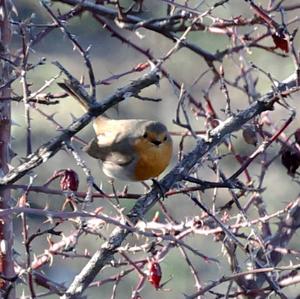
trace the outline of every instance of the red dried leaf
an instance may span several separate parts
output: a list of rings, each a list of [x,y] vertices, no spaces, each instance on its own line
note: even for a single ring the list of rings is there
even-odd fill
[[[273,33],[272,35],[273,41],[276,47],[286,52],[287,53],[289,52],[289,48],[288,35],[284,33],[281,25],[271,18],[268,14],[263,8],[259,7],[254,3],[251,0],[250,4],[256,15],[275,31],[274,35]]]
[[[60,184],[61,190],[66,190],[77,191],[78,189],[79,181],[77,173],[73,170],[69,169],[65,169],[67,170],[64,170],[60,180]]]
[[[161,269],[159,263],[153,260],[150,260],[148,264],[149,273],[148,276],[148,281],[157,289],[159,288],[160,284],[160,282],[162,275]]]
[[[296,171],[300,165],[300,155],[297,151],[290,148],[284,148],[282,151],[281,160],[282,164],[287,168],[288,172],[289,175],[293,176],[295,175]]]
[[[287,54],[289,51],[289,44],[287,36],[283,34],[277,32],[273,34],[272,35],[273,41],[276,47],[286,52]]]

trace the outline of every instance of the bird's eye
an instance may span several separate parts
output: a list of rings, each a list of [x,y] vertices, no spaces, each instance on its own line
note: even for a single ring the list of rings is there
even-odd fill
[[[166,141],[167,141],[167,136],[165,136],[163,140]]]
[[[149,137],[148,136],[147,132],[145,132],[143,136],[145,138]]]

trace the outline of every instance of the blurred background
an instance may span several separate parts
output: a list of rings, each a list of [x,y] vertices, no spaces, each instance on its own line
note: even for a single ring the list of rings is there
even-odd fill
[[[84,49],[90,46],[90,58],[93,64],[96,80],[104,80],[114,75],[128,71],[138,64],[146,62],[145,56],[115,38],[105,29],[100,26],[87,12],[79,17],[73,18],[65,24],[70,32],[74,34]],[[60,72],[51,62],[58,61],[79,79],[83,78],[88,84],[88,74],[83,59],[63,33],[58,29],[54,29],[39,42],[33,45],[29,58],[32,64],[37,63],[42,57],[46,58],[45,64],[27,73],[32,92],[38,89]],[[114,118],[142,118],[163,121],[172,132],[183,132],[183,129],[174,124],[178,99],[178,95],[169,81],[163,78],[158,86],[151,86],[142,92],[143,96],[163,99],[159,103],[129,98],[107,113]],[[195,291],[195,282],[185,261],[176,246],[161,263],[163,275],[162,282],[171,279],[166,285],[164,291],[156,291],[148,282],[140,294],[144,299],[156,297],[165,298],[180,298]],[[164,64],[171,76],[184,85],[185,89],[192,94],[197,101],[204,103],[203,94],[212,78],[212,73],[197,79],[208,68],[203,59],[187,49],[181,49]],[[265,189],[263,194],[268,213],[272,213],[283,208],[290,201],[296,198],[299,192],[299,185],[287,174],[278,157],[269,170],[263,185]],[[230,273],[230,268],[222,251],[222,244],[215,242],[213,236],[194,236],[185,241],[192,246],[196,246],[203,254],[220,260],[219,264],[207,261],[189,253],[189,257],[196,267],[203,285]],[[291,56],[282,57],[261,49],[252,48],[245,50],[244,56],[248,65],[252,62],[278,80],[284,80],[296,70]],[[86,177],[70,153],[62,150],[29,175],[36,175],[33,185],[42,185],[59,169],[71,168],[77,172],[80,178],[80,191],[86,191],[87,186]],[[88,258],[65,259],[61,256],[53,256],[52,264],[43,267],[43,272],[56,282],[68,285],[87,262]],[[153,32],[138,28],[137,32],[121,31],[123,36],[151,53],[156,58],[163,57],[173,45],[169,40]],[[24,115],[24,103],[13,103],[12,116],[14,122],[12,148],[18,154],[12,161],[13,166],[18,165],[26,155],[26,123]],[[84,112],[76,101],[68,97],[60,100],[60,104],[51,106],[35,105],[38,109],[51,116],[64,128]],[[57,126],[35,109],[31,109],[33,145],[34,150],[42,144],[58,134]],[[14,1],[19,15],[13,18],[19,21],[33,17],[33,22],[37,24],[51,24],[51,18],[37,0]],[[199,31],[189,34],[188,39],[202,48],[213,53],[230,47],[231,42],[228,36]],[[187,197],[180,195],[165,200],[165,204],[178,223],[201,213]],[[231,0],[226,4],[214,10],[214,16],[230,20],[235,17],[251,17],[253,13],[247,4],[238,0]],[[47,208],[51,210],[60,210],[65,200],[62,196],[30,192],[29,197],[31,207]],[[103,174],[99,164],[81,150],[82,144],[73,141],[74,145],[91,170],[98,184],[107,193],[112,193],[112,186]],[[167,5],[165,2],[157,0],[145,1],[143,5],[143,12],[136,14],[145,19],[166,16]],[[141,75],[137,72],[113,81],[108,85],[98,85],[96,99],[100,100]],[[134,272],[119,283],[115,298],[129,298],[132,290],[138,282],[139,276]],[[92,236],[85,236],[80,238],[76,253],[84,253],[86,248],[91,255],[104,242],[103,238]],[[239,72],[240,58],[238,54],[224,59],[223,65],[225,77],[229,80],[234,80]],[[226,100],[218,85],[212,91],[210,97],[221,120],[226,118],[224,111]],[[248,98],[236,89],[229,87],[232,108],[235,112],[248,106]],[[240,132],[236,132],[231,140],[240,156],[247,156],[256,149],[245,143]],[[112,291],[112,284],[108,283],[98,288],[91,288],[86,292],[87,298],[110,298]],[[16,219],[15,228],[17,259],[22,262],[24,255],[24,249],[20,219]],[[232,155],[228,155],[220,162],[224,173],[228,176],[238,169],[239,165]],[[272,84],[267,76],[257,72],[253,74],[257,81],[257,91],[262,94],[271,89]],[[279,128],[289,115],[285,108],[276,107],[276,111],[270,113],[270,117]],[[46,236],[32,243],[32,250],[38,257],[49,246]],[[39,217],[30,217],[30,233],[36,232],[38,228],[45,229],[49,224]],[[105,213],[111,215],[115,213],[104,199],[96,199],[88,207],[89,211],[100,206],[104,207]],[[197,117],[188,109],[194,130],[205,130],[205,120]],[[198,174],[206,180],[215,179],[214,173],[204,162]],[[223,206],[231,197],[229,192],[218,191],[216,195],[216,206]],[[87,142],[94,136],[91,124],[77,135]],[[205,11],[216,1],[189,1],[190,7],[202,2],[197,11]],[[131,193],[145,193],[145,187],[139,183],[130,183],[127,190]],[[260,173],[260,162],[258,158],[249,168],[254,180]],[[175,147],[172,164],[167,170],[177,163],[180,137],[174,136]],[[194,139],[189,137],[184,140],[184,153],[188,152],[196,145]],[[213,191],[207,191],[200,196],[207,206],[211,205]],[[274,143],[266,154],[271,158],[280,151],[280,145]],[[118,273],[118,269],[107,268],[99,275],[99,279]],[[17,52],[21,45],[21,38],[15,34],[11,50]],[[63,13],[71,8],[66,5],[54,3],[52,9]],[[298,117],[287,130],[286,135],[292,134],[300,125]],[[121,204],[127,212],[133,205],[135,200],[122,199]],[[65,236],[72,231],[72,224],[62,224],[59,228]],[[14,93],[22,95],[22,86],[20,81],[15,81],[12,87]],[[287,101],[296,109],[300,108],[299,97],[296,95]],[[285,291],[293,298],[300,292],[300,288],[294,286]],[[300,245],[296,234],[289,246],[297,249]],[[54,82],[47,91],[52,92],[62,92]],[[30,177],[25,175],[17,184],[29,184]],[[27,293],[27,286],[18,285],[18,294]],[[296,18],[299,10],[287,14],[288,21]],[[220,145],[218,154],[228,154],[228,148]],[[17,201],[23,190],[15,190],[12,195]],[[126,184],[120,182],[116,182],[116,187],[120,192]],[[257,212],[250,210],[248,214],[250,219],[257,217]],[[160,207],[156,207],[147,216],[150,220]],[[36,35],[43,27],[34,27],[31,34]],[[122,7],[129,7],[132,1],[121,1]],[[296,22],[289,27],[291,32],[298,26],[300,22]],[[132,245],[141,241],[132,236],[130,241]],[[49,187],[59,189],[58,182],[54,181]],[[223,291],[227,287],[225,283],[214,291]],[[103,233],[107,237],[111,229],[110,225]],[[272,45],[272,39],[263,42],[264,45]],[[269,1],[258,1],[265,7]],[[204,18],[202,22],[210,24],[209,18]],[[251,30],[247,27],[238,30],[247,32]],[[52,241],[58,241],[62,237],[52,237]],[[284,3],[293,4],[299,2],[290,0]],[[299,38],[296,34],[296,47],[299,46]],[[233,215],[238,211],[234,208],[229,212]],[[276,231],[276,220],[271,227]],[[246,204],[247,198],[242,198],[242,204]],[[144,255],[139,253],[134,259]],[[289,262],[287,257],[282,263]],[[62,76],[56,82],[63,81]],[[50,295],[46,298],[58,298]],[[247,228],[242,232],[249,233]],[[247,270],[247,259],[244,264]]]

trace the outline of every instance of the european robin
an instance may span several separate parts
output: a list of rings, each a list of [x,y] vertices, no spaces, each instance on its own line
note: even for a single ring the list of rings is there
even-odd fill
[[[173,146],[171,137],[165,125],[159,122],[155,121],[140,119],[127,119],[117,120],[111,119],[105,116],[99,116],[94,119],[93,126],[96,136],[88,144],[84,149],[92,158],[101,159],[103,172],[109,177],[127,181],[142,181],[156,177],[164,171],[169,164],[171,159]],[[88,108],[87,100],[81,97],[76,91],[71,84],[67,82],[59,84],[68,94],[77,99],[86,111]]]

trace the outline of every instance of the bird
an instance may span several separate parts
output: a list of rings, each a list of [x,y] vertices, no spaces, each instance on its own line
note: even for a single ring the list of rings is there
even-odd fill
[[[167,168],[171,161],[173,150],[173,144],[171,136],[167,128],[163,123],[156,121],[144,119],[111,119],[104,115],[100,115],[94,119],[93,126],[96,136],[84,147],[84,151],[93,158],[98,159],[102,161],[102,169],[105,175],[112,179],[135,182],[156,178]],[[80,95],[69,81],[57,83],[58,85],[79,102],[86,112],[89,107],[87,100]]]

